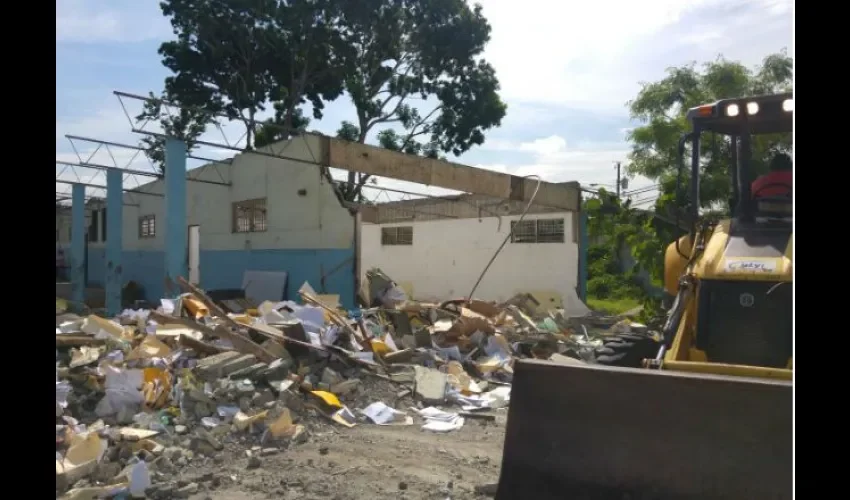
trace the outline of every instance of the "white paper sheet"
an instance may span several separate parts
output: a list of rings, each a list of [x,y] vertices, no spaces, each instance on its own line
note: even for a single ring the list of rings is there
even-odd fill
[[[374,402],[360,412],[368,417],[372,422],[378,425],[413,425],[413,419],[405,413],[394,409],[381,402]]]
[[[421,417],[425,418],[426,422],[421,429],[437,432],[447,432],[459,429],[464,425],[464,418],[455,413],[450,413],[433,407],[429,407],[420,410],[415,408],[410,408],[417,412]]]

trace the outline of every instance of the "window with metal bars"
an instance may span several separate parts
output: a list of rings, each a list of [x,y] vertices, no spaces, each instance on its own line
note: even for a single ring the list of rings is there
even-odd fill
[[[543,219],[516,221],[511,221],[511,243],[565,243],[565,233],[564,218],[559,219]]]
[[[266,198],[249,200],[233,203],[233,233],[263,232],[267,230],[267,219]]]
[[[381,245],[413,245],[413,226],[399,226],[397,227],[384,227],[381,231]]]
[[[156,235],[155,215],[147,215],[139,218],[139,238],[154,238]]]

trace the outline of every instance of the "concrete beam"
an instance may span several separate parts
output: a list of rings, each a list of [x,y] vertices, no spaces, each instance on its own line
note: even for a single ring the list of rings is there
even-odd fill
[[[120,313],[122,305],[121,296],[123,284],[121,255],[122,257],[122,239],[123,231],[122,227],[123,195],[123,173],[117,169],[111,169],[106,171],[107,183],[107,217],[105,222],[107,229],[105,281],[105,306],[109,315],[116,315]]]
[[[187,243],[188,236],[186,190],[186,169],[187,147],[185,142],[168,137],[165,142],[165,209],[165,261],[166,283],[176,283],[176,277],[188,278]]]
[[[86,209],[85,202],[85,186],[78,184],[72,184],[72,220],[71,237],[70,260],[70,276],[72,287],[71,296],[71,300],[82,303],[85,297],[85,289],[86,273],[85,264],[86,229],[85,213]]]
[[[323,165],[336,168],[471,193],[519,201],[529,201],[537,184],[537,180],[490,171],[456,163],[410,155],[372,146],[321,136],[320,140]],[[580,194],[579,183],[556,184],[543,181],[533,204],[573,211],[580,211]]]

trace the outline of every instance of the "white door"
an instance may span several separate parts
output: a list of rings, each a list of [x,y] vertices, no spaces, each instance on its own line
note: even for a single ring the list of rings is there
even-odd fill
[[[200,262],[200,225],[189,226],[188,245],[189,257],[188,261],[189,275],[189,282],[196,285],[200,283],[200,272],[199,268]]]

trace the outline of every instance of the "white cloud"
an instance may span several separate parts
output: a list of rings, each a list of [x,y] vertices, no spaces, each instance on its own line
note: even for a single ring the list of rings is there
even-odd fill
[[[556,182],[577,181],[586,187],[604,187],[610,190],[616,185],[616,163],[621,161],[624,174],[629,147],[624,143],[578,143],[571,148],[565,139],[556,134],[531,141],[511,144],[503,141],[496,146],[500,150],[512,150],[530,153],[532,157],[531,161],[516,165],[494,164],[482,164],[475,167],[505,172],[520,176],[539,175],[543,181]],[[641,177],[637,177],[629,182],[629,191],[655,185],[651,180]],[[654,189],[635,196],[642,199],[657,194]]]
[[[650,0],[643,2],[625,2],[621,0],[597,0],[590,2],[557,2],[550,0],[527,0],[520,3],[510,0],[481,0],[485,15],[493,27],[492,39],[484,55],[495,65],[503,90],[503,97],[512,102],[558,103],[595,109],[623,109],[624,104],[638,89],[638,80],[659,78],[666,67],[691,61],[713,59],[719,52],[749,64],[757,63],[766,54],[791,44],[791,0]],[[664,57],[679,50],[683,43],[695,44],[681,61]],[[737,9],[735,13],[725,16],[722,9]],[[694,24],[682,24],[684,18]]]
[[[136,42],[160,38],[170,33],[170,27],[167,21],[161,14],[158,2],[133,0],[56,0],[56,42],[92,43],[113,42]]]

